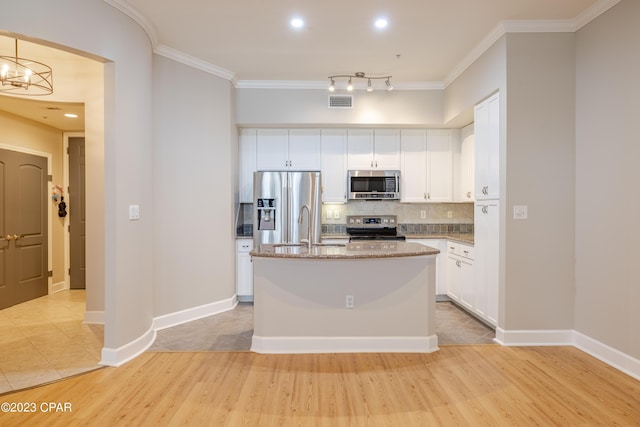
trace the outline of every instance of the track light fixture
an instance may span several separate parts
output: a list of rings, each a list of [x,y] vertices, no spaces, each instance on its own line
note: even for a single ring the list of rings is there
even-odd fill
[[[337,75],[329,76],[330,84],[328,90],[332,92],[336,90],[336,80],[343,79],[348,79],[346,89],[348,91],[354,91],[353,79],[360,79],[367,80],[366,90],[369,92],[373,91],[372,80],[386,80],[386,90],[392,90],[393,88],[390,81],[391,76],[369,76],[362,72],[357,72],[352,75]]]

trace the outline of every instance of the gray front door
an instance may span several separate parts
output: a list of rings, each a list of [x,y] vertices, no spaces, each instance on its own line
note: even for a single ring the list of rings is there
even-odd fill
[[[70,263],[70,289],[86,289],[86,260],[85,256],[86,238],[85,177],[85,137],[69,137],[69,201]]]
[[[0,242],[0,309],[4,308],[48,294],[47,260],[48,256],[47,204],[48,199],[47,184],[47,158],[8,150],[0,149],[0,233],[1,237]]]

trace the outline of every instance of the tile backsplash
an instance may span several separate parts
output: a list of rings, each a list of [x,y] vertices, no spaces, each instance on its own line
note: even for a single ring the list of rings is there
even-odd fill
[[[323,204],[322,211],[322,234],[346,234],[346,219],[348,215],[397,215],[400,233],[408,235],[412,234],[473,233],[474,215],[474,203],[440,203],[408,204],[395,201],[351,201],[346,204]],[[241,204],[238,213],[236,228],[237,236],[250,236],[252,232],[252,220],[253,204]]]
[[[399,224],[474,224],[474,203],[435,203],[413,204],[401,203],[397,201],[351,201],[346,204],[323,204],[322,223],[327,225],[346,224],[346,216],[351,215],[397,215]]]

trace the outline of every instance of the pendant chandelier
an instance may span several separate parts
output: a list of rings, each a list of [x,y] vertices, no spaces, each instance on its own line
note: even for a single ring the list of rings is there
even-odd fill
[[[354,79],[358,79],[367,80],[367,84],[366,89],[369,92],[373,91],[372,80],[385,80],[385,89],[390,91],[394,88],[391,84],[390,79],[393,76],[368,76],[363,72],[357,72],[352,75],[339,75],[329,76],[330,84],[328,88],[329,91],[332,92],[336,90],[336,80],[343,79],[348,79],[346,87],[346,90],[350,92],[354,90],[353,81]]]
[[[53,94],[52,68],[40,62],[33,60],[18,57],[18,40],[15,38],[15,56],[0,56],[0,91],[17,95],[32,96],[38,96]]]

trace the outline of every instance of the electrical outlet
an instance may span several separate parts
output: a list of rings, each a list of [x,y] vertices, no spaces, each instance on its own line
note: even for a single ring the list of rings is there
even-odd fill
[[[326,218],[327,220],[331,220],[333,217],[333,211],[329,210],[327,210],[326,213]]]
[[[351,309],[349,308],[354,308],[354,299],[353,295],[346,295],[345,307]]]
[[[453,217],[452,212],[453,211],[447,211],[447,218],[450,219]]]
[[[421,219],[425,219],[426,217],[426,210],[421,210],[420,213],[420,217]]]
[[[340,212],[339,210],[335,210],[334,212],[333,210],[333,219],[336,219],[334,220],[340,219]]]
[[[516,220],[524,220],[528,219],[528,208],[525,204],[524,206],[514,206],[513,209],[513,219]]]

